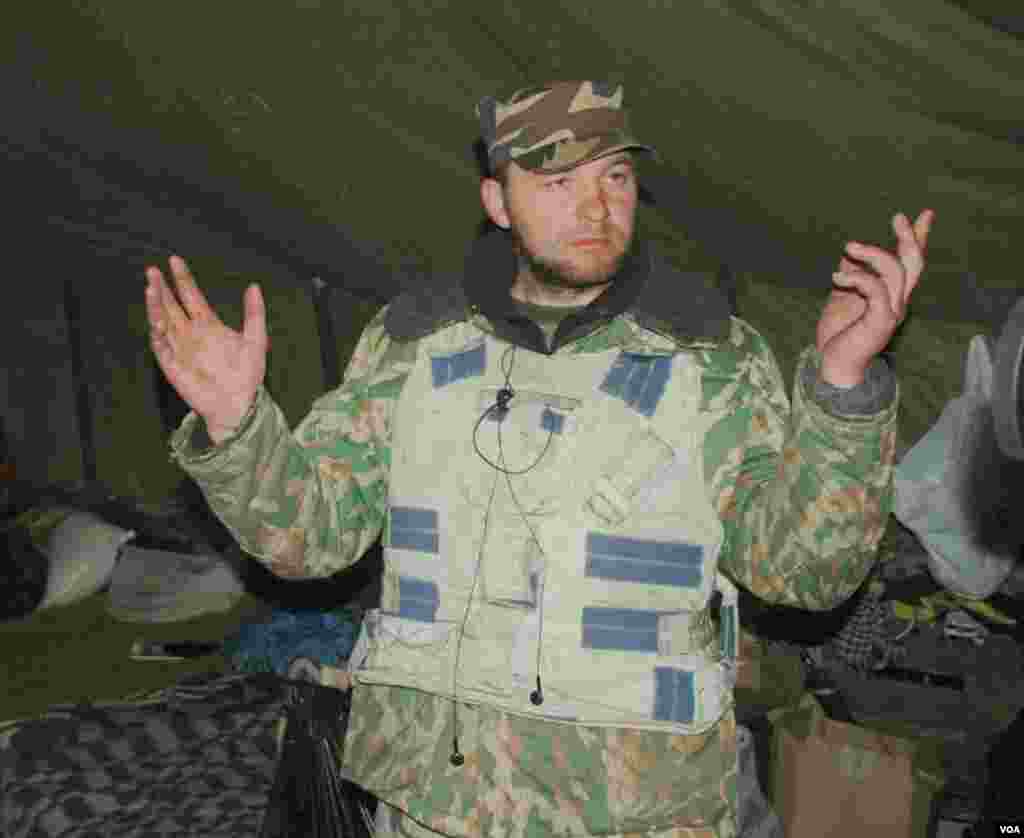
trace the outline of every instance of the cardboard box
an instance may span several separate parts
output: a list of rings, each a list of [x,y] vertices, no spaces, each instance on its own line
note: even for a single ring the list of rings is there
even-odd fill
[[[942,788],[941,744],[932,740],[911,741],[829,719],[813,695],[807,694],[798,706],[774,711],[770,714],[773,726],[771,798],[775,809],[783,823],[787,838],[863,838],[926,838],[933,796]]]

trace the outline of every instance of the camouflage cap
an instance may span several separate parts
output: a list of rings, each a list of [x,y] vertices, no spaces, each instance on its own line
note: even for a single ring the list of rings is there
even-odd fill
[[[637,142],[632,136],[623,104],[623,87],[595,81],[554,82],[520,90],[503,102],[487,96],[475,106],[492,173],[502,164],[510,160],[531,171],[550,173],[565,171],[583,163],[629,147],[654,153],[654,148]]]

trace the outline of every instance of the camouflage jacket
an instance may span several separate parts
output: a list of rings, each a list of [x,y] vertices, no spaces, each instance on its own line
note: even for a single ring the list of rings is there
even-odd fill
[[[516,267],[505,237],[492,234],[475,245],[462,282],[446,291],[404,294],[380,311],[363,332],[340,388],[320,398],[294,433],[264,389],[234,436],[211,448],[198,417],[189,414],[171,440],[172,456],[201,486],[212,508],[247,552],[283,577],[326,576],[358,560],[380,535],[387,516],[391,412],[415,359],[418,339],[452,322],[470,320],[487,333],[536,353],[583,352],[588,341],[634,347],[648,334],[670,337],[692,354],[701,368],[702,404],[707,411],[725,411],[704,437],[704,473],[709,497],[724,526],[718,569],[765,600],[815,610],[832,609],[857,589],[870,570],[890,510],[898,386],[883,361],[876,361],[862,386],[842,391],[821,382],[813,346],[801,353],[791,403],[770,348],[752,326],[729,314],[724,298],[697,277],[677,273],[641,243],[609,291],[589,306],[565,316],[549,342],[507,293]],[[451,835],[614,834],[688,827],[720,836],[734,834],[735,724],[730,712],[716,728],[695,736],[550,723],[469,705],[459,707],[459,732],[466,765],[455,769],[450,762],[453,727],[450,700],[407,689],[366,685],[356,687],[343,767],[348,776],[431,828]]]

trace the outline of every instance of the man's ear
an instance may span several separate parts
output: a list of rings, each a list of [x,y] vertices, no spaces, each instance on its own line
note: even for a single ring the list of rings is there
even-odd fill
[[[505,204],[504,190],[500,182],[493,178],[484,178],[481,182],[481,198],[484,208],[492,222],[504,229],[509,229],[511,222]]]

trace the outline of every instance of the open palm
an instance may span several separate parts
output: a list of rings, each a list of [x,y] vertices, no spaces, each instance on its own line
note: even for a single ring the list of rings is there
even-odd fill
[[[195,282],[185,262],[180,257],[172,256],[169,262],[177,293],[177,299],[166,283],[159,268],[147,267],[146,304],[153,352],[164,375],[180,396],[206,423],[211,432],[227,432],[238,426],[248,410],[265,375],[268,344],[264,303],[258,286],[250,285],[244,294],[244,327],[240,333],[224,324],[210,306]]]

